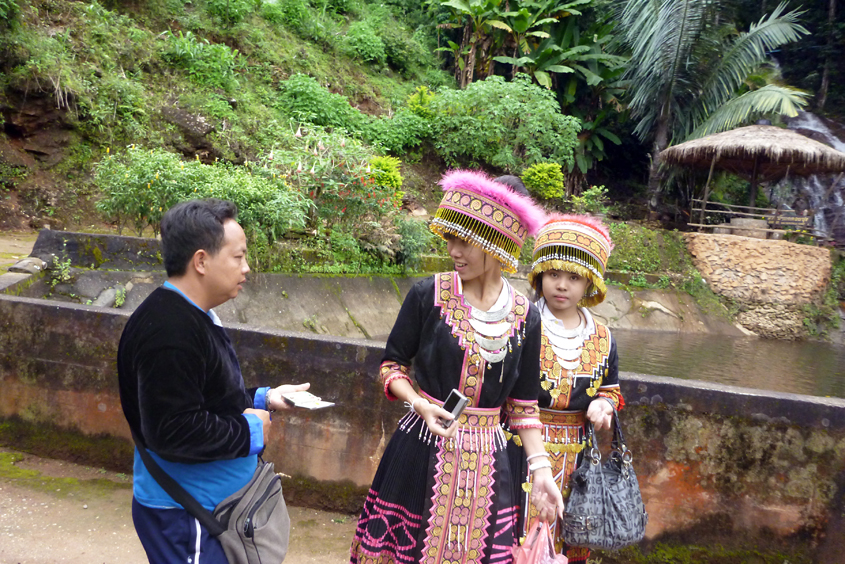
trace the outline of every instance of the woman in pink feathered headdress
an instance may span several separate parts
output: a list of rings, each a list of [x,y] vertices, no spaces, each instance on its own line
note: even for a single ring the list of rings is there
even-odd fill
[[[361,515],[351,551],[351,563],[465,562],[469,564],[511,561],[518,502],[505,448],[507,443],[499,421],[503,412],[529,455],[544,453],[537,399],[539,392],[540,316],[537,308],[502,277],[502,271],[515,272],[522,245],[544,222],[546,214],[527,197],[479,172],[458,170],[447,173],[440,182],[445,195],[431,223],[431,230],[445,239],[455,271],[437,274],[416,284],[406,297],[388,340],[380,374],[387,398],[403,400],[409,408],[386,448]],[[561,515],[563,503],[547,463],[534,469],[532,501],[545,521]],[[418,393],[409,379],[412,365]],[[450,397],[458,399],[456,410]]]

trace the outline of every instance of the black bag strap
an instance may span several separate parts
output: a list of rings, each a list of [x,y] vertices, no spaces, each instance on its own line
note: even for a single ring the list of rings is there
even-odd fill
[[[613,402],[606,398],[601,398],[609,403],[612,409],[613,413],[611,424],[612,431],[611,454],[616,450],[621,456],[628,450],[625,441],[617,409]],[[591,458],[596,458],[601,461],[600,448],[596,431],[592,422],[588,421],[585,426],[588,445],[597,450],[595,451],[591,450],[586,454]]]
[[[215,537],[220,535],[226,530],[219,521],[177,482],[161,468],[159,464],[152,458],[147,450],[138,440],[133,431],[133,439],[143,462],[150,474],[162,488],[168,494],[190,514],[194,517]]]

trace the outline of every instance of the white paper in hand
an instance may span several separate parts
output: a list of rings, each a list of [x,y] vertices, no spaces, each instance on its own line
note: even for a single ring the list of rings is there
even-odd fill
[[[298,408],[311,409],[317,409],[331,406],[335,404],[331,402],[322,401],[320,397],[314,395],[306,391],[297,391],[283,394],[283,398],[288,402],[288,404]]]

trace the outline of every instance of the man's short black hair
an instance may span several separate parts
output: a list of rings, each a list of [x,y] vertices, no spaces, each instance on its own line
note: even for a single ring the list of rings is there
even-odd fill
[[[237,216],[237,206],[232,202],[212,198],[201,200],[192,200],[176,204],[164,214],[161,223],[162,252],[168,277],[184,275],[191,259],[196,252],[201,249],[213,256],[222,248],[224,236],[224,222],[230,219],[235,220]]]

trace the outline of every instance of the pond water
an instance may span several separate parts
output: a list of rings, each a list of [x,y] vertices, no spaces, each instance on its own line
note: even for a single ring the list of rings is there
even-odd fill
[[[708,334],[676,333],[614,330],[620,358],[620,370],[653,375],[697,380],[772,391],[845,398],[845,347],[815,342],[791,342]]]

